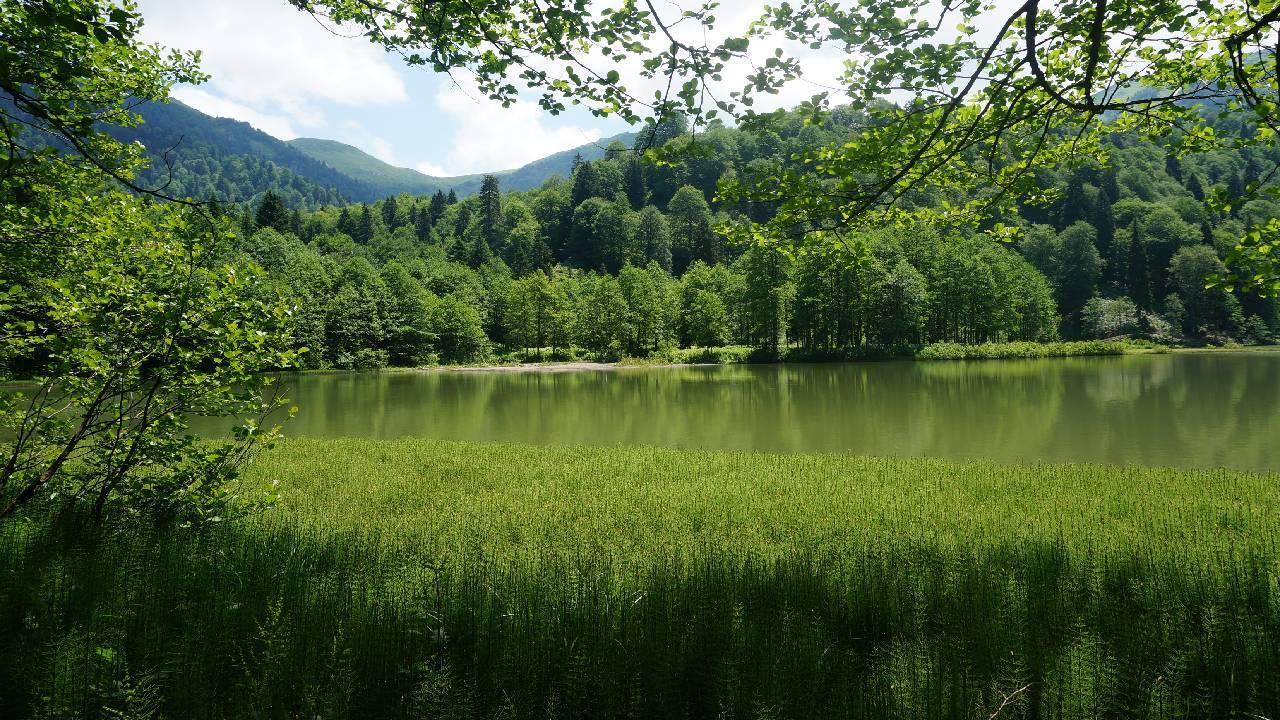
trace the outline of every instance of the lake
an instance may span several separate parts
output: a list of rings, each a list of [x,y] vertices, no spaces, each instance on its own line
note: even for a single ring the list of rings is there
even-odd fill
[[[1280,470],[1280,352],[1216,352],[1089,358],[955,362],[905,362],[624,369],[574,372],[408,372],[299,375],[287,377],[288,393],[301,412],[285,429],[292,436],[400,438],[405,437],[546,444],[642,445],[793,452],[850,452],[862,454],[1030,461],[1124,463],[1176,466],[1219,466],[1263,470]]]

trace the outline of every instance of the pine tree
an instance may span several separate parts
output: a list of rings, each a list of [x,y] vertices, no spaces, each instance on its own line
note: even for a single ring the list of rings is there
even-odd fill
[[[1247,158],[1244,173],[1244,179],[1246,184],[1259,181],[1263,177],[1264,171],[1261,163],[1254,154],[1250,153]]]
[[[588,199],[599,196],[599,179],[593,163],[585,162],[579,165],[574,175],[571,196],[571,206],[575,209]]]
[[[1109,168],[1103,173],[1101,190],[1112,204],[1120,200],[1120,193],[1117,175],[1113,168]]]
[[[1166,156],[1166,173],[1171,177],[1180,183],[1183,181],[1183,176],[1181,164],[1178,158],[1171,154]]]
[[[479,268],[493,258],[492,250],[483,236],[478,236],[472,245],[467,259],[470,266],[474,268]]]
[[[417,214],[414,222],[415,234],[418,241],[425,244],[430,242],[432,228],[433,224],[431,214],[429,210],[423,210]],[[443,197],[441,194],[441,199],[443,203]]]
[[[1244,197],[1247,184],[1247,180],[1244,173],[1234,173],[1229,176],[1227,190],[1230,199],[1234,200]]]
[[[394,196],[390,196],[384,200],[382,208],[382,215],[384,223],[389,231],[393,231],[397,227],[398,215],[398,199]]]
[[[366,205],[362,207],[362,211],[356,224],[355,231],[353,238],[358,244],[366,245],[372,240],[374,233],[374,229],[373,218],[369,206]]]
[[[626,193],[632,209],[639,211],[645,206],[647,199],[647,194],[642,164],[639,156],[633,154],[629,159],[626,167],[625,180]]]
[[[345,207],[341,209],[336,226],[337,231],[350,237],[354,237],[356,230],[349,209]]]
[[[291,220],[290,214],[281,196],[269,189],[265,194],[257,210],[254,220],[257,228],[271,228],[282,233],[290,232]]]
[[[1103,281],[1104,286],[1110,286],[1119,285],[1121,280],[1118,276],[1118,263],[1115,257],[1115,222],[1112,208],[1104,193],[1100,193],[1094,212],[1092,223],[1097,233],[1096,238],[1097,248],[1104,262]]]
[[[432,197],[428,212],[429,217],[427,222],[432,226],[442,218],[448,205],[450,204],[442,190],[438,190]]]
[[[453,205],[458,202],[458,198],[455,190],[451,189],[448,194],[446,201],[446,205]]]
[[[1139,219],[1135,218],[1132,226],[1128,262],[1128,285],[1129,295],[1140,310],[1147,311],[1152,310],[1152,298],[1149,263],[1145,242],[1140,231]]]
[[[1213,229],[1211,225],[1208,221],[1200,223],[1201,234],[1203,243],[1210,246],[1215,246],[1215,238]]]
[[[1198,201],[1204,201],[1206,195],[1201,181],[1198,175],[1193,173],[1188,177],[1186,187],[1193,197]]]
[[[1084,188],[1084,180],[1081,172],[1077,171],[1072,174],[1063,197],[1059,215],[1059,230],[1068,227],[1078,221],[1084,220],[1090,216],[1091,210]]]
[[[477,198],[479,207],[479,227],[481,236],[490,250],[502,247],[502,203],[500,186],[498,178],[493,175],[485,175]]]
[[[1227,189],[1228,199],[1234,201],[1240,200],[1245,196],[1247,182],[1243,172],[1229,174]],[[1230,213],[1234,216],[1239,214],[1240,204],[1236,204],[1231,207]]]

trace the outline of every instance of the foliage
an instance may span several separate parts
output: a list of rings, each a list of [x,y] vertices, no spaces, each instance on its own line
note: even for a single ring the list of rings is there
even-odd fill
[[[215,521],[241,505],[235,482],[242,464],[275,433],[254,420],[284,403],[262,372],[292,367],[301,348],[291,348],[292,313],[252,262],[232,253],[226,221],[188,203],[153,204],[144,198],[169,199],[162,189],[139,184],[134,174],[143,162],[140,147],[115,141],[102,126],[135,127],[137,101],[164,100],[172,83],[203,81],[194,54],[165,51],[136,39],[141,22],[134,3],[85,0],[57,3],[0,1],[0,154],[0,322],[0,417],[4,468],[0,469],[0,517],[10,521],[23,509],[81,505],[98,520],[108,514],[194,521]],[[188,429],[188,419],[197,415],[228,418],[236,425],[229,440],[202,444]],[[283,220],[275,203],[264,218]]]
[[[917,359],[934,360],[1002,359],[1118,355],[1125,353],[1125,345],[1113,342],[1093,341],[1073,341],[1069,342],[1034,343],[1028,342],[988,343],[976,345],[964,345],[956,343],[938,343],[926,346],[914,355]]]
[[[358,27],[372,41],[438,73],[464,67],[475,75],[481,93],[510,105],[525,86],[553,114],[582,103],[598,114],[649,122],[644,142],[660,137],[656,129],[685,114],[712,139],[722,113],[762,137],[778,132],[790,121],[785,112],[756,111],[756,99],[775,94],[802,75],[800,64],[783,47],[830,48],[849,58],[837,83],[800,106],[805,125],[821,124],[849,101],[862,116],[858,133],[806,146],[801,152],[747,175],[726,173],[722,200],[731,206],[748,202],[772,206],[772,218],[732,224],[736,239],[788,245],[841,244],[847,232],[910,221],[974,226],[999,221],[1025,200],[1045,207],[1057,199],[1038,182],[1043,169],[1058,166],[1072,170],[1107,155],[1104,138],[1116,130],[1169,141],[1159,166],[1179,183],[1201,181],[1179,161],[1186,152],[1225,144],[1210,114],[1247,131],[1242,140],[1261,146],[1274,140],[1280,117],[1273,99],[1279,78],[1266,58],[1280,23],[1280,9],[1241,2],[1182,4],[1124,0],[1045,7],[1035,0],[1006,7],[972,2],[952,6],[914,0],[851,5],[810,0],[769,5],[745,29],[718,27],[715,1],[688,8],[676,19],[653,3],[594,4],[573,0],[468,3],[421,8],[405,0],[291,0],[298,8]],[[1268,282],[1274,262],[1261,243],[1244,242],[1236,253],[1250,268],[1229,280],[1248,286]],[[1224,190],[1206,194],[1213,207],[1238,207],[1258,193],[1261,173],[1233,176]],[[1093,215],[1084,206],[1090,198],[1081,176],[1067,182],[1066,205],[1055,214],[1059,229]],[[628,89],[656,80],[659,88],[651,100]],[[740,89],[718,87],[740,66],[744,80]],[[762,63],[752,48],[770,42],[778,49]],[[724,147],[709,143],[668,146],[680,152]],[[642,67],[638,77],[624,78],[617,68]],[[944,202],[919,204],[919,194],[945,198]],[[656,197],[671,196],[651,185]]]
[[[1098,338],[1105,338],[1134,333],[1139,331],[1139,309],[1129,298],[1108,299],[1093,297],[1085,305],[1082,312],[1082,329],[1087,336]]]
[[[293,367],[297,353],[290,345],[291,310],[263,287],[263,278],[253,265],[220,262],[219,235],[203,226],[208,220],[193,210],[148,206],[118,192],[68,193],[65,180],[42,191],[40,216],[28,204],[17,233],[37,228],[62,240],[58,250],[29,248],[30,255],[7,254],[9,273],[38,264],[41,269],[6,278],[4,365],[23,382],[5,393],[0,419],[5,428],[4,467],[0,474],[0,518],[34,501],[89,504],[96,516],[104,513],[180,515],[186,519],[217,518],[236,502],[233,480],[246,456],[276,433],[253,419],[271,413],[283,403],[262,371]],[[186,426],[192,415],[243,418],[231,441],[202,446]]]

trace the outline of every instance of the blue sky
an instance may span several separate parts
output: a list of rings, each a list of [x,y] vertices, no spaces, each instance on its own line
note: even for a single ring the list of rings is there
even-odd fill
[[[503,170],[629,129],[622,121],[598,119],[581,108],[557,117],[543,113],[534,103],[523,103],[506,110],[468,89],[465,74],[457,81],[424,68],[406,68],[397,56],[386,54],[361,38],[340,37],[281,0],[141,0],[145,40],[177,48],[203,51],[202,66],[214,79],[198,87],[176,87],[173,96],[207,113],[241,120],[282,139],[317,137],[346,142],[395,165],[415,168],[432,175],[451,175]]]
[[[214,77],[202,86],[174,88],[174,97],[209,114],[243,120],[279,138],[316,137],[346,142],[390,163],[439,176],[501,171],[632,129],[619,120],[597,118],[579,107],[559,116],[550,116],[529,101],[505,110],[474,92],[464,71],[453,79],[424,68],[406,68],[398,56],[387,54],[361,37],[345,37],[282,0],[139,0],[145,23],[143,38],[166,46],[203,52],[202,68]],[[837,84],[847,58],[838,47],[812,50],[803,45],[782,42],[785,51],[801,61],[805,76],[789,85],[781,94],[761,99],[755,108],[789,107]],[[730,32],[738,34],[759,16],[767,0],[725,0],[717,11],[716,29],[705,33],[695,22],[672,29],[688,43],[716,43]],[[661,79],[640,79],[636,67],[616,67],[636,97],[648,97],[665,84]],[[726,69],[721,90],[741,88],[752,68],[748,61]],[[660,0],[657,4],[668,17],[678,17],[683,3],[695,7],[695,0]],[[775,45],[764,39],[752,43],[751,52],[757,62],[773,54]],[[617,0],[599,0],[600,8]]]

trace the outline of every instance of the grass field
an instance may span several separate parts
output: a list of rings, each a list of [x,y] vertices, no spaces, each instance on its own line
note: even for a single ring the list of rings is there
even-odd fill
[[[1093,466],[1026,466],[827,456],[741,454],[635,448],[546,448],[461,443],[291,440],[257,461],[251,482],[282,481],[283,499],[276,510],[207,531],[128,529],[101,536],[70,527],[21,524],[0,529],[0,717],[130,717],[208,718],[461,717],[990,718],[1059,718],[1280,716],[1280,507],[1276,475]]]

